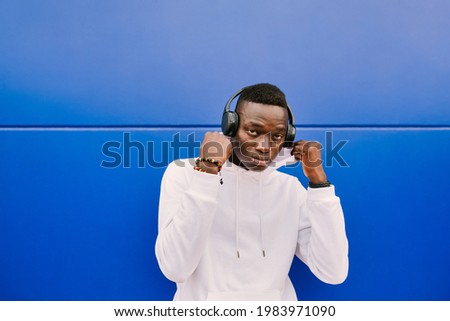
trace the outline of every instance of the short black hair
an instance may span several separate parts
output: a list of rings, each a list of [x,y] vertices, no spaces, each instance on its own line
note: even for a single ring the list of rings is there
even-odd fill
[[[237,104],[237,108],[239,107],[240,103],[244,101],[263,104],[269,105],[273,105],[285,108],[288,106],[285,95],[279,88],[274,85],[267,83],[261,83],[246,87],[240,95]]]

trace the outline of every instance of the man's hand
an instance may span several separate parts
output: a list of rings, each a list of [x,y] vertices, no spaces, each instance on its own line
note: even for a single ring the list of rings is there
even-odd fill
[[[321,151],[322,147],[320,143],[315,141],[308,141],[302,140],[295,142],[291,153],[293,154],[296,160],[302,162],[303,171],[311,183],[317,184],[326,182],[327,178],[324,170],[322,164],[322,160]]]
[[[222,164],[226,162],[232,153],[232,146],[230,138],[218,132],[206,132],[200,149],[200,157],[205,158],[212,158],[221,162]],[[218,174],[218,168],[216,165],[206,162],[200,162],[199,166],[204,170],[209,173],[214,174]]]

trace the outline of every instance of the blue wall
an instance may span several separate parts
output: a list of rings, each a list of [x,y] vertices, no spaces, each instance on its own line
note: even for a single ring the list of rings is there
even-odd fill
[[[301,300],[450,300],[450,205],[447,198],[450,156],[450,2],[442,0],[415,1],[287,1],[217,1],[59,1],[7,0],[0,3],[0,253],[0,300],[170,300],[176,287],[161,274],[154,257],[160,180],[167,162],[178,156],[168,142],[194,140],[198,143],[207,129],[217,130],[224,102],[238,87],[259,82],[272,82],[284,90],[296,116],[299,139],[316,139],[325,144],[325,131],[332,132],[333,146],[347,140],[340,152],[348,167],[334,162],[325,168],[344,206],[350,247],[350,275],[344,284],[337,286],[321,284],[299,261],[293,264],[291,275]],[[113,167],[114,158],[101,152],[105,143],[114,142],[122,156],[130,150],[130,163]],[[196,156],[196,142],[181,150],[179,157]],[[284,169],[304,181],[300,167]]]

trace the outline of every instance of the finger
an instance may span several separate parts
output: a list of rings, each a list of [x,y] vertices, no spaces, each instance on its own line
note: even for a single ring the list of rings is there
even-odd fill
[[[305,152],[303,150],[301,151],[297,151],[293,153],[292,154],[296,160],[301,162],[304,156],[305,156]]]
[[[291,152],[291,154],[294,155],[294,154],[302,151],[304,146],[307,142],[308,141],[303,140],[301,140],[294,143]]]

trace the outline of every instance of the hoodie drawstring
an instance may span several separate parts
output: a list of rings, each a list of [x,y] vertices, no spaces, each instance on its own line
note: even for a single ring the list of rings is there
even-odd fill
[[[239,204],[238,181],[239,173],[236,173],[236,179],[235,192],[236,196],[235,197],[236,204],[235,221],[235,234],[236,242],[235,240],[236,245],[236,249],[237,257],[240,258],[239,247],[239,218],[238,220]]]
[[[263,219],[262,202],[262,188],[261,177],[259,180],[259,211],[260,229],[260,241],[263,257],[265,257],[266,256],[264,243],[263,228]]]

